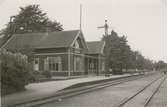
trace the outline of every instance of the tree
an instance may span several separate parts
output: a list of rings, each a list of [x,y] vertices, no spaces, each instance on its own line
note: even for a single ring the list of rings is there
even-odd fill
[[[144,68],[149,70],[153,70],[154,68],[154,61],[147,58],[146,58],[144,62]]]
[[[63,30],[62,26],[59,22],[55,21],[48,20],[50,19],[45,15],[47,14],[43,12],[39,7],[39,5],[29,5],[25,7],[20,7],[20,11],[17,15],[13,16],[11,16],[10,21],[7,25],[5,29],[2,30],[3,34],[5,34],[5,35],[10,37],[13,34],[17,33],[21,33],[38,32],[46,32],[46,31],[50,32],[55,31],[59,31]]]
[[[33,79],[32,72],[31,64],[27,61],[27,56],[23,55],[19,53],[14,53],[16,54],[7,51],[3,49],[0,49],[0,64],[1,84],[1,89],[2,95],[4,95],[18,91],[23,90],[25,85],[26,85]]]
[[[144,64],[145,60],[144,56],[140,55],[142,54],[137,51],[135,51],[136,57],[136,68],[139,69],[144,69]]]
[[[128,70],[129,69],[133,69],[135,72],[135,69],[141,70],[143,71],[145,69],[152,70],[154,66],[154,65],[153,61],[144,57],[140,52],[131,50],[131,47],[128,45],[127,41],[128,43],[126,36],[118,36],[118,34],[114,31],[112,31],[110,35],[104,36],[103,35],[103,39],[105,42],[106,43],[104,51],[106,59],[106,69],[108,73],[109,69],[112,69],[112,72],[115,74],[119,74],[123,73],[122,71],[124,68],[127,72]]]
[[[167,69],[167,63],[163,62],[165,61],[159,60],[161,61],[156,62],[154,66],[156,70]]]
[[[104,36],[103,39],[106,43],[106,45],[104,51],[106,58],[106,67],[108,72],[111,67],[112,69],[114,74],[121,74],[123,68],[127,68],[128,66],[129,57],[130,53],[130,47],[127,43],[127,40],[125,36],[119,37],[117,33],[114,31],[112,31],[110,35]]]

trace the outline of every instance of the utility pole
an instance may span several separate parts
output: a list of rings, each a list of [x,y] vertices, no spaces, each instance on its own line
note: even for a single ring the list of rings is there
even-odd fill
[[[108,34],[108,29],[109,27],[107,23],[107,20],[105,20],[105,22],[104,26],[100,26],[96,28],[102,29],[100,28],[104,28],[105,32],[105,36],[109,35]]]
[[[80,4],[80,32],[82,29],[82,4]]]

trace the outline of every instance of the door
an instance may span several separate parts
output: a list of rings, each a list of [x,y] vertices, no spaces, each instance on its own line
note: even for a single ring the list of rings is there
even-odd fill
[[[39,71],[39,58],[35,58],[34,61],[34,69],[35,71]]]

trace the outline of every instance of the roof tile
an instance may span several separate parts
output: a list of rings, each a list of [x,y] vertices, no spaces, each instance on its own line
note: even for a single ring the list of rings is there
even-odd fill
[[[87,42],[88,49],[88,51],[89,49],[88,54],[102,54],[102,51],[104,47],[104,42],[102,41],[90,41],[92,42]]]
[[[51,32],[47,34],[45,33],[35,33],[19,34],[13,35],[13,36],[10,41],[11,42],[6,43],[4,47],[8,49],[13,49],[18,48],[22,49],[26,47],[34,48],[38,49],[36,48],[51,48],[66,47],[70,46],[74,39],[77,35],[79,32],[79,30],[70,30],[72,31],[67,31]]]

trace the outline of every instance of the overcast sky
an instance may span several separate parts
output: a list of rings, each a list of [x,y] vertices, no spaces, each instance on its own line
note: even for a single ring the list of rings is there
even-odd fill
[[[98,26],[104,25],[104,20],[107,19],[109,25],[113,27],[115,31],[121,35],[123,34],[127,36],[129,43],[133,50],[137,50],[141,52],[145,56],[152,59],[157,60],[163,60],[167,62],[167,0],[0,0],[0,29],[4,28],[5,24],[9,21],[9,17],[18,13],[20,6],[25,6],[31,4],[39,4],[41,9],[46,12],[49,18],[56,20],[63,24],[63,28],[66,30],[79,29],[79,7],[80,3],[83,5],[82,28],[86,41],[93,41],[100,40],[103,33],[104,33],[104,29],[97,29]],[[111,32],[111,28],[109,31]]]

